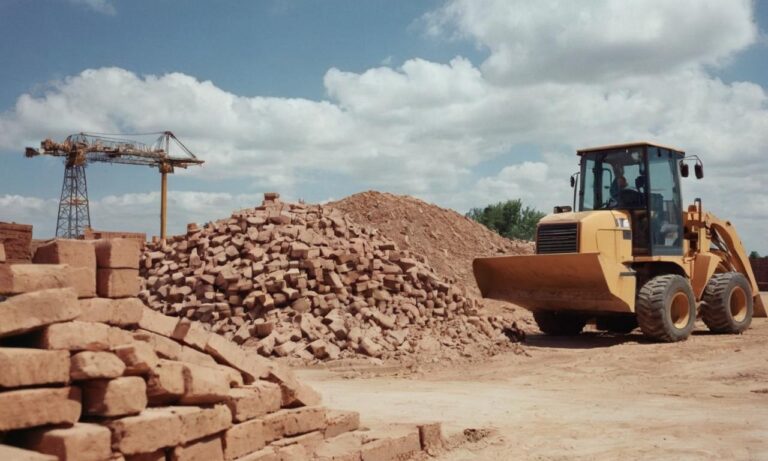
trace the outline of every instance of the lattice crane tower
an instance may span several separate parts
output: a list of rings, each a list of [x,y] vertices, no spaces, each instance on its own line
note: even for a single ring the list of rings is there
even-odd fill
[[[154,143],[148,144],[121,138],[133,135],[105,135],[81,133],[68,136],[64,142],[58,143],[48,139],[42,141],[40,149],[27,147],[24,154],[29,158],[41,155],[46,155],[65,158],[65,169],[56,228],[56,236],[63,238],[76,238],[82,236],[86,228],[90,228],[90,216],[85,167],[88,163],[97,162],[119,164],[141,165],[153,167],[157,167],[161,175],[161,216],[160,235],[162,239],[166,239],[167,203],[167,174],[172,173],[176,167],[185,168],[191,165],[200,165],[205,163],[196,157],[171,131],[149,133],[149,135],[159,135]],[[181,155],[173,157],[170,153],[172,147],[180,151]]]

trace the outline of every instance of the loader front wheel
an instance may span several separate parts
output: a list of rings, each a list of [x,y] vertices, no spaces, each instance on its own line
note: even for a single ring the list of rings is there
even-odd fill
[[[753,314],[753,304],[752,293],[749,282],[741,273],[733,272],[714,274],[708,283],[705,289],[701,306],[702,319],[712,333],[722,333],[739,334],[745,331],[751,323]]]
[[[688,279],[678,275],[669,274],[655,277],[648,281],[639,291],[636,306],[637,321],[644,335],[656,341],[667,342],[674,342],[684,340],[690,335],[694,327],[696,312],[693,290]]]
[[[564,311],[555,311],[539,310],[533,312],[534,318],[540,330],[547,335],[562,336],[577,335],[583,330],[587,320],[584,316],[570,312]]]

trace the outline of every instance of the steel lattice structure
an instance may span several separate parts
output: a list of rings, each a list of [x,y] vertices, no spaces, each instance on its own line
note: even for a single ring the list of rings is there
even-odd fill
[[[66,165],[65,170],[64,177],[59,205],[56,232],[56,237],[65,238],[76,238],[84,234],[85,229],[90,227],[90,217],[85,170],[85,165]]]
[[[183,168],[204,163],[199,159],[170,131],[145,134],[146,135],[159,135],[154,143],[147,144],[124,138],[132,135],[108,135],[81,133],[68,136],[64,142],[58,143],[48,139],[42,141],[40,149],[27,147],[25,153],[28,158],[43,155],[65,158],[65,172],[58,212],[56,237],[75,238],[82,236],[86,228],[90,228],[90,216],[85,168],[87,164],[95,162],[119,164],[139,165],[157,167],[161,175],[161,238],[166,238],[167,173],[173,173],[176,167]],[[180,151],[180,155],[171,155],[171,149]]]

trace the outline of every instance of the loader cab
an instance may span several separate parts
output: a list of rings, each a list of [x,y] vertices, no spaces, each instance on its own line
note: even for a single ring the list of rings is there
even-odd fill
[[[683,256],[683,244],[682,201],[678,166],[685,154],[679,150],[648,143],[637,143],[586,149],[578,151],[580,158],[580,181],[578,205],[580,211],[607,210],[621,210],[629,213],[633,256],[661,256],[670,255]]]

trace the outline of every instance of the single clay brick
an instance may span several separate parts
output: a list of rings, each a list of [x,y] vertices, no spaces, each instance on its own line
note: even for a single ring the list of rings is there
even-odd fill
[[[126,368],[123,374],[130,375],[147,375],[159,363],[159,359],[152,346],[148,343],[140,341],[134,341],[133,343],[116,347],[112,350],[124,364]]]
[[[55,456],[44,454],[34,451],[27,450],[6,445],[0,445],[0,459],[11,461],[59,461],[59,459]]]
[[[71,287],[70,267],[66,265],[11,264],[13,265],[4,264],[0,266],[0,295],[11,295],[25,293],[29,293],[42,290]]]
[[[89,415],[115,417],[140,413],[147,405],[147,388],[144,380],[140,377],[121,377],[116,379],[106,380],[92,380],[86,381],[82,384],[83,394],[83,412]]]
[[[4,337],[21,334],[38,329],[50,324],[67,321],[75,318],[80,312],[77,300],[77,295],[73,288],[62,288],[38,291],[11,297],[0,303],[0,337]]]
[[[100,323],[89,322],[71,321],[72,322],[53,324],[44,328],[40,337],[40,347],[44,349],[61,349],[73,351],[87,350],[92,351],[107,350],[122,345],[131,343],[133,339],[132,335],[126,331]]]
[[[98,379],[101,378],[115,378],[121,376],[125,369],[125,365],[115,354],[108,352],[99,352],[83,351],[73,355],[70,360],[70,375],[72,380]]]
[[[96,254],[92,243],[84,240],[66,239],[57,239],[37,248],[32,261],[36,264],[66,264],[73,267],[83,267],[95,270],[96,266]]]
[[[96,272],[94,268],[78,267],[68,267],[67,272],[69,281],[68,285],[75,288],[79,298],[92,298],[96,296]]]
[[[319,404],[321,400],[320,395],[310,387],[298,381],[292,371],[282,364],[275,363],[270,366],[267,378],[270,381],[280,385],[282,393],[282,407],[314,406]]]
[[[263,376],[267,376],[271,364],[268,360],[261,357],[256,354],[249,353],[234,343],[217,334],[210,334],[206,346],[205,351],[213,356],[219,361],[236,369],[241,372],[247,377],[249,382],[253,382]]]
[[[277,451],[280,461],[310,461],[311,459],[305,447],[301,445],[294,444],[287,446],[278,448]]]
[[[171,337],[187,345],[195,348],[199,350],[205,350],[208,339],[211,333],[204,328],[199,322],[195,322],[184,319],[180,319],[175,326]]]
[[[174,461],[224,461],[221,439],[220,437],[213,436],[184,445],[178,446],[173,449],[171,460]]]
[[[261,449],[265,446],[264,430],[262,421],[258,419],[255,419],[231,426],[223,435],[224,453],[225,460],[232,460]]]
[[[344,434],[328,439],[319,444],[315,450],[314,454],[316,461],[361,461],[362,435],[355,433],[344,433]]]
[[[281,410],[263,417],[265,435],[265,439],[269,442],[285,437],[299,435],[318,430],[323,430],[326,424],[325,417],[325,409],[322,407],[304,407],[300,408]]]
[[[120,239],[98,240],[94,242],[96,258],[96,261],[99,268],[122,268],[139,269],[139,263],[141,248],[141,242],[136,239],[128,239],[122,238]]]
[[[179,362],[161,359],[157,365],[153,368],[149,374],[147,382],[147,395],[151,405],[165,404],[176,401],[185,393],[185,367],[183,363]]]
[[[117,269],[99,268],[97,272],[97,292],[100,297],[115,298],[134,297],[138,295],[140,285],[139,280],[138,271],[134,269]]]
[[[181,439],[181,421],[177,414],[166,408],[147,409],[138,415],[126,417],[105,422],[112,432],[112,443],[114,448],[126,456],[143,453],[151,453],[161,448],[174,446],[179,444]]]
[[[28,428],[45,425],[60,424],[74,424],[81,416],[81,398],[80,389],[75,387],[64,387],[60,388],[42,388],[17,390],[0,393],[0,409],[13,409],[13,411],[0,411],[0,432],[10,430]]]
[[[70,360],[68,351],[50,351],[22,348],[0,348],[0,388],[9,388],[48,384],[66,384],[69,380],[69,374]]]
[[[278,385],[269,382],[261,381],[257,381],[247,386],[230,389],[226,402],[233,414],[234,421],[241,422],[256,418],[277,411],[281,408],[281,391]]]
[[[326,438],[332,438],[347,432],[351,432],[357,430],[359,427],[359,413],[354,411],[329,410],[326,415],[327,425],[324,433]]]
[[[171,360],[178,360],[182,354],[182,346],[173,340],[146,330],[139,330],[134,332],[133,337],[136,340],[145,342],[151,345],[159,357]]]
[[[76,320],[104,323],[110,325],[123,327],[137,325],[141,319],[144,307],[144,304],[138,298],[124,298],[118,299],[100,298],[80,299],[79,304],[81,313]]]
[[[232,426],[232,418],[229,409],[224,405],[216,405],[211,408],[203,408],[191,406],[185,406],[167,407],[180,417],[182,426],[181,431],[181,442],[184,443],[195,440],[224,431]]]
[[[189,346],[183,345],[182,344],[181,353],[178,359],[181,361],[194,364],[212,366],[217,365],[217,362],[209,355],[199,351]]]
[[[415,427],[397,426],[392,426],[372,431],[367,436],[375,439],[362,445],[361,451],[362,461],[388,461],[392,459],[403,459],[408,457],[421,450],[419,435],[419,430]]]
[[[324,437],[322,431],[315,431],[297,436],[284,438],[273,442],[271,445],[277,447],[282,447],[296,444],[304,447],[308,453],[313,453],[316,448],[324,441]]]
[[[419,436],[422,450],[427,451],[439,450],[443,448],[444,444],[441,427],[441,423],[437,422],[431,423],[423,423],[418,425]]]
[[[22,445],[26,448],[55,456],[62,461],[103,461],[109,459],[111,455],[111,434],[108,428],[96,424],[76,423],[72,427],[64,428],[50,428],[33,430],[24,434]]]
[[[141,318],[139,322],[139,327],[145,330],[158,334],[167,338],[171,338],[173,334],[179,319],[175,317],[166,316],[158,312],[147,307],[144,307]]]
[[[183,404],[201,404],[222,402],[226,400],[230,389],[229,384],[229,377],[227,373],[210,367],[184,363],[184,374],[185,390],[179,402]]]

